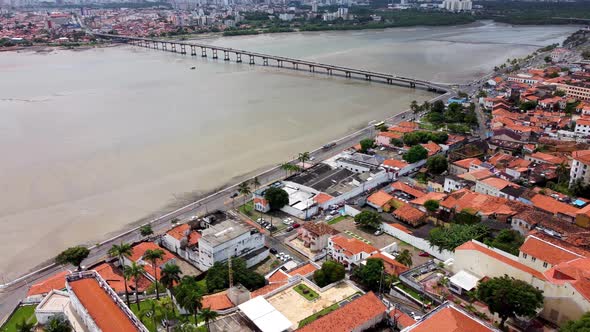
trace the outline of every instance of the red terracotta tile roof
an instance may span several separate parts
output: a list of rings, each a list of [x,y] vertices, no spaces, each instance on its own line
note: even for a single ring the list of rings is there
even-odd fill
[[[508,181],[500,178],[495,177],[491,177],[483,180],[481,182],[487,185],[495,188],[499,190],[501,190],[510,185],[512,183]],[[516,185],[512,185],[516,187],[518,186]]]
[[[391,186],[393,189],[401,191],[406,193],[417,198],[424,196],[426,193],[422,191],[412,187],[400,181],[397,181],[393,183],[392,182]]]
[[[396,310],[392,310],[389,314],[392,320],[393,320],[397,322],[397,326],[402,329],[409,326],[417,322],[411,317],[407,314],[402,311]]]
[[[380,136],[381,136],[389,138],[401,139],[404,136],[400,133],[396,132],[381,132],[377,135]]]
[[[167,232],[167,234],[180,241],[190,230],[190,225],[188,224],[183,224],[174,228]]]
[[[256,197],[253,200],[254,204],[259,203],[264,206],[268,204],[266,200],[264,198],[260,198]]]
[[[466,158],[468,159],[464,159],[453,162],[453,164],[464,169],[470,170],[469,169],[472,164],[475,165],[481,165],[482,161],[476,158]]]
[[[98,273],[116,293],[121,293],[125,292],[125,284],[123,274],[121,270],[111,264],[107,263],[103,263],[91,269]],[[153,283],[144,276],[141,276],[138,280],[137,286],[133,278],[127,282],[127,287],[129,292],[133,292],[136,288],[140,292],[144,291]]]
[[[392,258],[387,256],[380,252],[370,256],[369,258],[378,258],[383,260],[384,265],[384,269],[387,274],[397,276],[402,273],[408,270],[409,268]]]
[[[68,271],[63,271],[56,274],[36,284],[32,285],[28,291],[27,296],[39,295],[43,295],[48,293],[55,289],[57,290],[61,290],[65,288],[65,276],[72,272]]]
[[[394,222],[395,223],[388,223],[389,225],[402,231],[408,234],[412,234],[412,231],[410,230],[406,227],[398,223]]]
[[[494,331],[471,316],[461,310],[459,310],[453,306],[447,306],[430,315],[410,328],[409,331],[416,332],[490,332]]]
[[[410,165],[400,160],[392,159],[387,159],[381,164],[384,166],[394,168],[402,169]]]
[[[474,192],[464,188],[450,194],[447,198],[440,202],[440,206],[449,209],[454,209],[458,212],[467,209],[477,210],[480,215],[491,215],[495,214],[502,215],[513,215],[527,208],[525,205],[521,203],[510,201],[504,198],[491,196]]]
[[[590,258],[580,258],[568,262],[564,262],[557,265],[545,272],[546,279],[555,285],[561,285],[568,283],[572,285],[585,299],[590,301]]]
[[[161,270],[159,267],[165,264],[169,261],[176,258],[173,254],[166,249],[161,247],[155,243],[151,242],[143,242],[138,244],[132,248],[132,255],[128,258],[135,262],[142,258],[147,250],[154,250],[159,249],[163,251],[164,255],[163,259],[155,261],[158,267],[156,270],[156,276],[154,276],[153,265],[152,267],[151,262],[144,260],[145,264],[145,271],[153,278],[157,277],[159,280]]]
[[[392,132],[403,133],[407,133],[412,132],[415,130],[412,128],[405,127],[399,126],[393,126],[388,128],[388,131]]]
[[[579,150],[577,151],[573,151],[572,154],[572,158],[579,161],[583,163],[583,164],[590,165],[590,150]]]
[[[535,207],[541,210],[549,212],[553,214],[557,214],[559,212],[571,216],[575,216],[579,209],[573,206],[556,200],[548,196],[540,194],[537,194],[531,198],[531,201]]]
[[[405,204],[397,209],[393,212],[393,216],[405,222],[415,225],[419,223],[427,214],[413,207],[409,204]]]
[[[299,332],[340,331],[355,331],[359,327],[372,320],[380,316],[384,316],[386,311],[386,307],[377,297],[374,293],[369,292],[346,305],[298,329]]]
[[[226,291],[219,293],[203,296],[202,300],[202,304],[203,308],[209,308],[215,311],[228,309],[234,307],[234,305],[228,297]]]
[[[346,238],[341,235],[336,235],[330,238],[333,243],[340,248],[344,249],[347,253],[351,255],[355,255],[362,252],[369,254],[378,250],[378,249],[364,242],[354,238]]]
[[[430,142],[423,144],[419,144],[422,145],[428,152],[428,156],[431,156],[441,151],[442,149],[439,145],[431,141]]]
[[[539,160],[552,164],[559,164],[563,162],[567,162],[565,158],[549,154],[541,152],[538,152],[531,154],[530,157]]]
[[[88,312],[91,317],[98,327],[104,332],[125,332],[138,331],[127,315],[122,310],[100,286],[95,278],[85,278],[68,283],[75,295]]]
[[[418,129],[419,128],[419,124],[415,122],[406,121],[402,121],[397,124],[397,126],[402,127],[410,128],[414,129]]]
[[[509,258],[473,241],[469,241],[460,246],[455,249],[457,250],[473,250],[478,251],[496,260],[520,270],[529,274],[541,280],[545,280],[543,274],[538,271],[515,260]]]
[[[312,199],[319,204],[322,204],[334,198],[330,195],[322,192],[320,192]]]
[[[443,193],[435,192],[430,192],[423,196],[410,201],[410,203],[418,205],[424,205],[425,201],[431,200],[440,201],[447,197],[447,194]]]
[[[467,180],[471,180],[472,179],[476,181],[480,181],[489,177],[493,176],[493,173],[486,169],[480,169],[482,170],[477,170],[466,172],[468,173],[460,174],[459,177]]]
[[[308,274],[312,273],[318,269],[313,265],[314,264],[308,263],[288,272],[289,275],[292,276],[299,275],[303,276],[307,276]]]
[[[312,233],[317,236],[328,235],[335,235],[340,232],[335,229],[329,225],[323,222],[306,222],[305,224],[304,222],[302,228]]]
[[[393,199],[393,196],[392,196],[385,192],[381,190],[379,190],[373,194],[368,197],[367,201],[375,205],[376,206],[382,207]]]
[[[289,277],[285,272],[281,270],[277,270],[268,278],[269,284],[250,293],[250,298],[252,299],[258,296],[262,296],[271,292],[287,284]]]
[[[541,239],[534,236],[528,236],[523,244],[520,248],[521,252],[546,262],[552,265],[556,265],[563,262],[570,261],[577,258],[581,258],[582,256],[576,253]]]

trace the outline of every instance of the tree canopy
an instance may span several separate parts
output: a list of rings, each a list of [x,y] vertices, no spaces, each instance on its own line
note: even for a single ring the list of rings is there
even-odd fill
[[[444,132],[415,131],[413,132],[405,133],[403,136],[403,141],[405,145],[412,146],[422,143],[427,143],[430,141],[437,143],[445,143],[448,139],[448,134]]]
[[[69,322],[64,316],[60,315],[55,315],[50,317],[48,322],[47,323],[44,328],[44,331],[49,332],[68,332],[73,331]]]
[[[365,153],[370,149],[374,147],[375,143],[375,142],[373,139],[367,138],[360,141],[361,151],[361,152]]]
[[[414,163],[424,159],[428,156],[428,152],[425,148],[420,145],[416,145],[412,147],[403,155],[403,159],[407,161],[409,163]]]
[[[586,312],[580,319],[566,322],[559,330],[559,332],[590,332],[590,312]]]
[[[313,277],[314,281],[319,287],[323,287],[334,282],[341,280],[345,277],[345,269],[343,265],[333,261],[327,261],[322,264],[321,269],[315,271]]]
[[[488,305],[490,312],[498,314],[501,320],[500,327],[503,329],[506,319],[517,316],[525,316],[530,317],[536,314],[536,309],[543,307],[543,296],[542,292],[526,282],[509,277],[505,275],[502,277],[496,277],[480,283],[477,288],[477,297],[482,301]]]
[[[429,158],[428,159],[426,163],[426,166],[429,172],[429,173],[433,174],[438,175],[446,171],[448,167],[448,163],[447,158],[443,155],[436,155]]]
[[[245,259],[239,258],[232,258],[232,274],[234,282],[239,283],[250,290],[254,290],[264,286],[265,280],[263,276],[247,268]],[[209,292],[213,292],[225,289],[229,287],[229,275],[227,262],[223,263],[217,262],[207,271],[206,281]]]
[[[288,193],[284,190],[280,188],[271,187],[266,190],[264,197],[269,203],[271,210],[278,210],[289,203],[289,197]]]
[[[380,215],[376,212],[370,211],[362,211],[361,213],[357,214],[354,218],[355,222],[365,227],[376,229],[381,227],[381,219]]]
[[[478,223],[476,224],[468,224],[464,225],[460,224],[453,224],[449,227],[438,227],[434,228],[430,231],[428,240],[431,246],[435,246],[439,248],[439,250],[445,249],[453,252],[456,248],[464,243],[473,239],[481,240],[489,235],[489,228],[486,226]]]
[[[74,246],[76,247],[71,247],[60,253],[55,259],[57,264],[65,264],[69,263],[77,267],[78,271],[81,267],[81,264],[84,259],[88,257],[90,251],[88,248],[81,246]]]
[[[440,205],[438,201],[434,200],[428,200],[424,203],[424,207],[425,207],[427,211],[432,212],[436,211],[439,207]]]
[[[383,260],[379,258],[368,258],[365,264],[358,267],[353,271],[353,276],[357,278],[360,282],[363,285],[369,289],[375,291],[379,290],[380,282],[382,277],[382,273],[384,268]]]
[[[469,225],[479,223],[481,222],[481,216],[478,215],[476,211],[467,208],[454,215],[453,222],[457,224]]]
[[[500,231],[496,237],[492,240],[486,241],[486,245],[492,246],[499,249],[514,255],[518,256],[520,247],[524,242],[524,237],[522,236],[516,231],[508,229],[503,229],[505,230]]]

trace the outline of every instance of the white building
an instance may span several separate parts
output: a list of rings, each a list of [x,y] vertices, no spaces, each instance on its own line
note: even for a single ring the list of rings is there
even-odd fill
[[[471,11],[472,9],[472,1],[468,0],[444,0],[442,4],[442,5],[446,10],[454,12],[467,11]]]
[[[347,269],[351,269],[353,265],[357,265],[373,254],[378,252],[378,249],[355,238],[350,238],[350,239],[340,235],[335,235],[328,239],[328,254],[336,261],[346,266]]]
[[[588,172],[588,165],[590,165],[590,150],[580,150],[572,152],[572,163],[570,171],[570,185],[580,179],[584,184],[590,183],[590,172]]]

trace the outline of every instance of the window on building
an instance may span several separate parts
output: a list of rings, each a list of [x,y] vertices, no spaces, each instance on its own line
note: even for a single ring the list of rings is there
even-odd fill
[[[535,262],[536,260],[536,258],[534,257],[532,257],[532,261]]]
[[[526,258],[529,256],[525,253],[523,253],[523,258],[527,259]]]
[[[548,263],[546,262],[545,263],[544,261],[543,266],[545,269],[548,265]]]

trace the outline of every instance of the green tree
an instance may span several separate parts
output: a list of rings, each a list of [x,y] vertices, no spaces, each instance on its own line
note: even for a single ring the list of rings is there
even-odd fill
[[[322,264],[320,269],[315,271],[313,277],[316,284],[321,287],[325,287],[327,285],[344,279],[345,275],[345,269],[343,265],[338,263],[334,261],[327,261]]]
[[[143,307],[139,313],[139,317],[138,317],[143,323],[146,319],[150,319],[153,326],[156,327],[158,326],[158,321],[160,321],[164,315],[158,301],[150,301],[146,303],[148,303],[149,307]]]
[[[198,314],[200,309],[202,309],[202,297],[203,293],[197,282],[195,278],[190,276],[186,276],[182,278],[179,284],[175,289],[174,295],[178,305],[193,315],[195,323],[198,325]]]
[[[416,145],[412,147],[403,155],[403,159],[409,163],[414,163],[424,159],[428,156],[428,152],[423,146],[419,145]]]
[[[232,274],[234,282],[239,283],[248,289],[252,291],[265,285],[265,280],[263,276],[247,268],[245,260],[241,258],[232,258]],[[223,263],[215,262],[213,266],[207,271],[206,282],[208,291],[213,292],[223,290],[229,287],[229,275],[227,262]]]
[[[166,265],[162,268],[161,273],[160,282],[170,291],[172,291],[174,284],[180,282],[182,272],[179,266],[171,263]]]
[[[471,240],[482,240],[489,235],[489,227],[479,223],[470,225],[464,225],[452,223],[449,227],[437,227],[430,230],[428,240],[431,246],[436,247],[441,251],[444,249],[446,250],[453,251],[459,246]]]
[[[403,251],[399,253],[399,254],[395,259],[400,263],[408,267],[410,267],[413,265],[412,256],[408,249],[404,249]]]
[[[580,319],[576,320],[571,320],[565,323],[559,330],[559,332],[590,332],[590,312],[586,312]]]
[[[379,291],[381,280],[382,282],[384,267],[383,260],[379,258],[368,258],[365,264],[358,267],[353,271],[353,276],[357,278],[364,286],[374,291]]]
[[[218,317],[218,313],[217,312],[212,310],[209,308],[205,308],[201,310],[201,316],[205,323],[208,332],[209,330],[210,332],[210,321],[214,320]]]
[[[438,210],[438,209],[440,205],[438,201],[434,200],[427,200],[424,204],[424,206],[428,212],[432,213]]]
[[[252,179],[252,183],[254,187],[255,192],[261,184],[260,183],[258,177],[255,177]]]
[[[372,139],[368,138],[360,141],[361,148],[361,152],[363,153],[367,153],[369,149],[373,148],[375,143],[376,142]]]
[[[413,100],[410,105],[410,107],[411,111],[415,114],[420,112],[420,107],[417,102],[416,100]]]
[[[483,90],[480,90],[477,95],[477,98],[483,98],[487,97],[487,93]]]
[[[289,203],[289,197],[288,193],[284,190],[280,188],[271,187],[266,190],[264,197],[269,203],[270,209],[274,211],[276,210],[280,210],[281,208]]]
[[[560,183],[560,184],[568,181],[569,179],[569,172],[567,164],[564,161],[557,166],[556,171],[558,178],[558,183]]]
[[[57,264],[65,265],[69,263],[77,267],[77,270],[81,270],[81,264],[83,260],[87,258],[90,252],[88,248],[81,246],[74,246],[76,247],[71,247],[62,252],[57,256],[55,260]]]
[[[71,332],[72,330],[71,326],[67,319],[64,316],[60,315],[55,315],[51,317],[50,317],[47,324],[45,325],[44,330],[46,332]]]
[[[537,107],[537,103],[532,101],[525,101],[527,102],[520,103],[519,108],[524,111],[526,111],[534,109]]]
[[[429,172],[429,173],[433,174],[438,175],[446,171],[448,167],[448,165],[447,158],[443,155],[436,155],[429,158],[428,159],[426,163],[426,166]]]
[[[300,168],[296,165],[287,162],[280,165],[280,168],[285,171],[285,177],[288,177],[291,172],[296,172],[300,170]]]
[[[376,229],[380,228],[381,226],[381,219],[380,215],[376,212],[370,211],[362,211],[354,217],[355,222],[365,227]]]
[[[241,183],[240,183],[238,187],[238,192],[244,197],[244,201],[243,204],[245,204],[247,198],[251,193],[249,182],[245,181]]]
[[[453,222],[457,224],[467,225],[476,224],[481,222],[481,216],[478,215],[476,211],[468,209],[463,209],[463,210],[456,214],[453,219]]]
[[[108,254],[112,257],[116,257],[118,258],[121,270],[124,270],[124,257],[130,257],[133,251],[130,244],[125,244],[121,243],[120,245],[114,245],[109,249]],[[127,306],[130,307],[129,295],[128,293],[127,278],[123,278],[124,280],[125,293]]]
[[[431,106],[429,102],[428,101],[424,101],[422,105],[420,106],[421,110],[421,111],[426,112],[430,111]]]
[[[159,249],[149,249],[144,252],[143,259],[144,259],[150,262],[153,268],[154,277],[155,281],[156,299],[160,300],[159,299],[158,276],[157,272],[158,266],[158,261],[162,260],[165,254],[163,250]]]
[[[431,111],[437,113],[443,113],[443,112],[445,108],[444,102],[442,100],[438,100],[434,102],[431,107]]]
[[[479,284],[477,288],[477,297],[482,301],[488,305],[490,312],[497,314],[501,318],[500,328],[504,329],[505,323],[508,318],[519,316],[525,316],[530,317],[535,315],[537,309],[543,307],[543,296],[542,292],[526,282],[506,276],[493,278]]]
[[[33,332],[33,331],[35,324],[32,322],[27,321],[27,319],[23,318],[20,323],[16,323],[16,332]]]
[[[141,226],[139,230],[140,230],[140,235],[144,237],[152,235],[154,233],[152,228],[151,224],[148,224]]]
[[[545,55],[544,60],[546,63],[550,63],[552,62],[552,58],[550,56],[546,56]]]
[[[403,141],[397,138],[391,138],[390,140],[390,144],[397,147],[402,147],[404,145]]]
[[[136,263],[137,262],[132,262],[130,266],[125,266],[124,271],[124,277],[129,280],[133,279],[135,286],[135,294],[136,302],[138,310],[140,310],[139,294],[138,287],[138,282],[145,272],[144,266]]]
[[[298,154],[298,158],[297,158],[299,162],[301,162],[303,168],[305,163],[305,162],[309,161],[311,157],[309,152],[303,152]]]
[[[496,237],[492,240],[486,242],[487,245],[492,246],[499,249],[514,255],[518,256],[520,247],[524,242],[524,237],[522,236],[516,231],[508,229],[505,229],[500,231]]]

